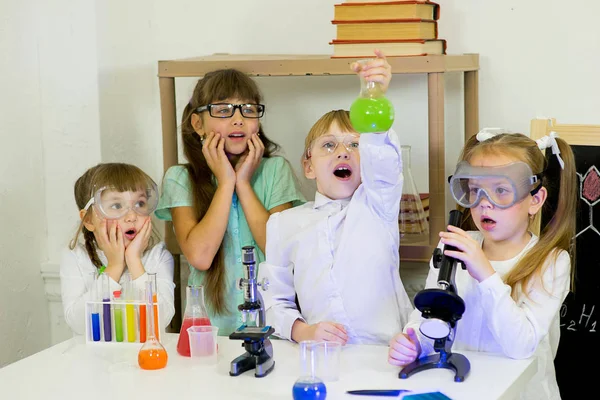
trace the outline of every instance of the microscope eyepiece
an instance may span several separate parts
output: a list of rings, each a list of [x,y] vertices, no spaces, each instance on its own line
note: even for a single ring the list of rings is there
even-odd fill
[[[245,264],[254,264],[256,263],[255,250],[254,246],[244,246],[242,249],[242,263]]]

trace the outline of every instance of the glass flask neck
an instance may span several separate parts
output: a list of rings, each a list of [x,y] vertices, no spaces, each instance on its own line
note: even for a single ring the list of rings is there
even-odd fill
[[[184,318],[196,318],[207,317],[208,315],[205,304],[204,291],[204,287],[201,285],[188,285],[186,289],[186,306],[184,316]]]
[[[146,305],[147,319],[146,317],[147,323],[147,342],[154,341],[152,340],[157,340],[155,334],[154,335],[155,329],[154,322],[154,292],[153,283],[151,279],[146,282]]]
[[[360,97],[365,98],[376,98],[383,97],[384,93],[379,82],[368,81],[364,76],[360,76],[361,88]]]
[[[410,168],[411,162],[411,158],[410,154],[411,146],[409,145],[401,145],[401,152],[403,168]]]

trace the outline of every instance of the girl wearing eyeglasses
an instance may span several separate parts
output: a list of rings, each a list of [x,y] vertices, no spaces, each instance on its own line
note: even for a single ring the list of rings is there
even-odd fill
[[[61,289],[65,320],[75,334],[85,334],[85,302],[89,300],[100,300],[92,298],[93,293],[102,293],[103,289],[98,273],[108,274],[111,296],[114,291],[121,291],[126,282],[131,282],[130,289],[134,298],[144,291],[149,272],[156,274],[160,318],[159,325],[162,330],[169,324],[174,314],[173,258],[152,228],[151,216],[158,202],[157,186],[149,176],[136,166],[122,163],[106,163],[97,165],[87,170],[75,183],[74,194],[81,221],[76,234],[63,256],[60,267]]]
[[[243,278],[241,248],[247,245],[254,245],[259,262],[264,260],[267,221],[271,214],[289,208],[304,201],[289,163],[282,157],[273,155],[280,147],[267,138],[259,122],[265,111],[259,90],[255,82],[241,71],[229,69],[210,72],[198,81],[192,96],[183,113],[181,126],[183,147],[187,163],[169,168],[164,177],[161,197],[156,213],[158,218],[172,221],[178,243],[190,266],[189,285],[204,285],[209,315],[212,324],[219,327],[219,335],[228,335],[242,324],[237,306],[243,302],[243,292],[235,287],[236,278]]]

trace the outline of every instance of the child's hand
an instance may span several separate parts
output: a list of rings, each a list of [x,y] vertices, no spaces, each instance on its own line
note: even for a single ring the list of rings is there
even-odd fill
[[[252,177],[254,172],[261,162],[265,147],[257,134],[252,134],[250,139],[248,141],[248,150],[240,158],[235,166],[236,176],[236,184],[245,183],[249,183]]]
[[[229,183],[234,184],[236,179],[235,172],[224,150],[225,138],[222,138],[220,134],[215,134],[214,132],[210,132],[203,141],[202,152],[206,160],[208,165],[215,176],[219,184],[222,185]]]
[[[107,258],[109,266],[123,269],[125,261],[125,250],[122,229],[116,220],[108,230],[106,219],[102,219],[100,230],[96,231],[95,237],[98,243],[98,247],[103,251]]]
[[[413,328],[407,328],[407,334],[400,333],[390,341],[390,345],[388,355],[388,360],[389,364],[397,366],[404,366],[416,360],[421,351],[420,343],[416,334]]]
[[[449,232],[440,232],[441,242],[456,247],[459,251],[454,251],[448,250],[443,253],[448,256],[458,259],[464,263],[470,275],[479,282],[481,282],[496,272],[483,252],[480,244],[475,240],[465,231],[455,226],[449,225],[448,228]]]
[[[324,321],[316,324],[309,325],[307,329],[306,334],[309,340],[323,341],[327,341],[336,342],[344,345],[348,342],[348,337],[345,328],[342,324],[337,323],[328,321]]]
[[[125,257],[128,267],[135,260],[140,260],[144,252],[147,248],[152,231],[152,227],[151,218],[148,218],[134,239],[128,245],[125,250]]]
[[[390,63],[389,65],[384,54],[379,49],[375,49],[375,55],[378,57],[367,62],[363,63],[355,62],[351,64],[351,69],[369,81],[380,83],[383,92],[387,91],[392,76]]]

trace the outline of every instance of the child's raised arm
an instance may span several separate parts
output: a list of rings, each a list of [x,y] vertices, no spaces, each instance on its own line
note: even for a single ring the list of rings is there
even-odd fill
[[[399,142],[396,134],[391,130],[387,132],[371,133],[361,133],[359,148],[361,157],[361,177],[366,196],[371,206],[381,216],[389,220],[397,220],[403,182],[401,152]],[[378,83],[383,93],[387,91],[391,78],[391,67],[381,50],[375,49],[376,58],[364,63],[354,62],[350,68],[368,81]]]
[[[362,191],[372,209],[381,217],[390,221],[397,221],[402,193],[403,181],[401,151],[395,131],[391,130],[383,134],[361,134],[359,147],[361,156],[360,161],[362,188],[357,189]]]

